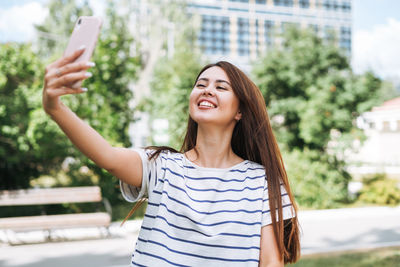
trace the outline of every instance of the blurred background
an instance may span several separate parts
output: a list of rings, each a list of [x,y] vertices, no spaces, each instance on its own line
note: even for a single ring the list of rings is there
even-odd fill
[[[103,26],[93,57],[96,67],[92,68],[93,77],[84,82],[89,92],[63,97],[63,102],[94,128],[114,146],[139,147],[150,145],[169,145],[179,150],[188,117],[188,98],[197,74],[205,64],[221,60],[231,61],[246,72],[262,91],[272,124],[281,148],[289,177],[300,211],[384,206],[395,207],[400,204],[400,59],[400,2],[393,0],[187,0],[121,0],[117,1],[41,0],[3,1],[0,5],[0,190],[98,185],[104,197],[111,203],[113,221],[121,221],[133,206],[122,199],[117,179],[86,158],[75,148],[58,127],[44,112],[41,106],[41,94],[45,66],[62,55],[77,18],[83,15],[95,15],[103,18]],[[0,217],[81,212],[86,204],[62,204],[42,207],[0,207]],[[144,205],[132,218],[141,219],[145,209]]]

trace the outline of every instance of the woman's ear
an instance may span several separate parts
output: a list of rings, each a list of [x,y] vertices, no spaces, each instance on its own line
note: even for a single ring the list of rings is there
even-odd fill
[[[238,121],[242,118],[242,114],[240,110],[238,110],[237,114],[235,116],[235,120]]]

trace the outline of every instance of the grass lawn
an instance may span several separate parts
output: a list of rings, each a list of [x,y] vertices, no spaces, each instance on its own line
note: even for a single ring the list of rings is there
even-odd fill
[[[288,265],[286,266],[293,267],[400,267],[400,247],[391,247],[387,248],[384,248],[368,250],[347,252],[312,255],[303,256],[296,264]]]

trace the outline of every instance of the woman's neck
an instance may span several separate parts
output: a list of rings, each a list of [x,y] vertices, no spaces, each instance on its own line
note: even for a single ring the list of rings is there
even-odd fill
[[[185,154],[188,159],[198,165],[202,167],[217,168],[227,168],[235,165],[243,161],[243,159],[236,155],[233,151],[231,145],[231,141],[233,129],[209,128],[205,129],[199,125],[197,133],[196,146],[196,151],[193,149],[189,151]]]

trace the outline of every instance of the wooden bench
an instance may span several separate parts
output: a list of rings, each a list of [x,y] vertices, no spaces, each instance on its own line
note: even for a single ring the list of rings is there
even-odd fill
[[[0,206],[44,205],[53,204],[72,203],[103,202],[107,212],[81,213],[72,214],[48,215],[0,218],[0,229],[14,232],[38,230],[45,230],[47,233],[47,240],[52,241],[52,230],[70,228],[101,227],[108,237],[109,233],[108,228],[111,222],[111,207],[107,200],[102,198],[99,186],[89,186],[87,187],[74,187],[52,188],[47,188],[20,190],[6,190],[0,191]],[[7,238],[9,243],[11,239]]]

